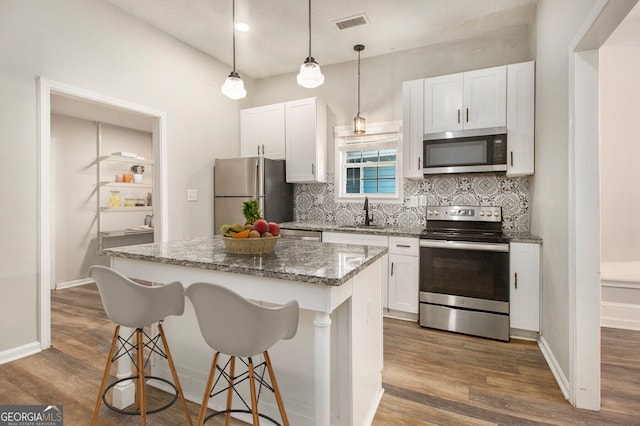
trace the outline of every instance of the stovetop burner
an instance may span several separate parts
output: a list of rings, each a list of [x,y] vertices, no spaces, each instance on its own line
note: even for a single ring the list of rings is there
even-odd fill
[[[508,238],[502,233],[502,216],[500,207],[455,206],[445,207],[427,207],[427,227],[422,232],[420,238],[424,239],[479,242],[492,242],[501,243],[508,242]]]

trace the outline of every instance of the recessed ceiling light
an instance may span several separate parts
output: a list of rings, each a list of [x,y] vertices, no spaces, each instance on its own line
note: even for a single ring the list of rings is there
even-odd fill
[[[248,24],[243,22],[239,22],[235,24],[236,31],[237,30],[243,32],[248,32],[250,28]]]

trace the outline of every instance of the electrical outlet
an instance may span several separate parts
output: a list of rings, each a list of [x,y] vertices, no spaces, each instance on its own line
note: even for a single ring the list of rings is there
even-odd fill
[[[187,189],[187,201],[193,202],[197,201],[197,189]]]

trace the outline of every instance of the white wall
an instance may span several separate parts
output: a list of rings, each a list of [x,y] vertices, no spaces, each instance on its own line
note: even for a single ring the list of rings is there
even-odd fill
[[[0,352],[36,341],[38,337],[37,246],[38,203],[37,76],[42,77],[164,112],[167,116],[169,223],[168,238],[177,239],[212,233],[212,164],[214,158],[239,155],[238,110],[244,104],[229,100],[220,93],[220,86],[229,71],[229,67],[151,28],[102,0],[3,0],[0,4],[0,133],[0,188],[4,202],[0,215]],[[186,203],[186,188],[199,189],[199,202]]]
[[[537,8],[536,35],[536,144],[535,148],[536,170],[531,180],[530,200],[532,224],[531,231],[543,238],[542,259],[542,334],[564,375],[569,378],[569,293],[568,270],[569,260],[568,231],[569,187],[568,174],[569,107],[568,103],[569,79],[569,56],[568,47],[596,0],[539,0]]]
[[[640,82],[638,78],[640,70],[640,46],[609,46],[605,45],[600,50],[600,64],[601,164],[601,262],[624,262],[640,260],[640,229],[637,225],[637,212],[640,212],[640,168],[637,163],[640,158],[640,140],[637,129],[638,114],[640,110]]]

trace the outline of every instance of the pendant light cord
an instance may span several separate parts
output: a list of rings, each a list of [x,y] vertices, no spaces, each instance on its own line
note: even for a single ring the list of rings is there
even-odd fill
[[[232,38],[233,54],[233,72],[235,75],[236,71],[236,67],[235,48],[235,43],[236,45],[235,38],[235,0],[233,0],[232,3],[232,21],[233,34]]]
[[[357,115],[361,114],[360,113],[360,51],[358,51],[358,78],[357,97]]]
[[[311,55],[311,0],[309,0],[308,14],[308,18],[309,36],[309,54],[308,56],[310,59]]]

